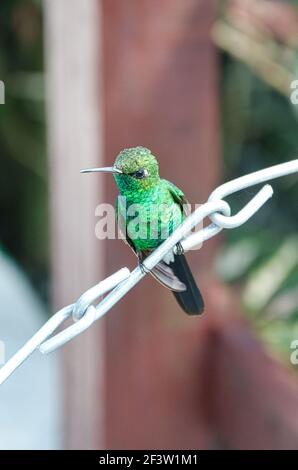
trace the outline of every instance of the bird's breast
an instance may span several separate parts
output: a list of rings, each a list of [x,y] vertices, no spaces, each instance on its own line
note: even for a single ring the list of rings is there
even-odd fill
[[[126,230],[127,234],[134,244],[135,248],[140,251],[154,249],[162,243],[174,230],[182,222],[183,216],[180,206],[170,197],[164,197],[156,191],[144,198],[137,198],[127,199],[126,204]]]

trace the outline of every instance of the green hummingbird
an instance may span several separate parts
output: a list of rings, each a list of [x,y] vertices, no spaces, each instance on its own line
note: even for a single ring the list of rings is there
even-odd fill
[[[188,204],[183,191],[167,180],[160,178],[158,162],[156,158],[149,149],[140,146],[133,148],[125,149],[120,152],[115,161],[113,167],[84,169],[82,173],[93,172],[113,173],[119,192],[116,205],[117,220],[120,230],[124,239],[129,245],[137,256],[141,267],[143,260],[167,238],[181,223],[187,214]],[[170,253],[151,270],[150,274],[163,285],[172,291],[179,304],[187,314],[201,314],[204,309],[204,303],[200,292],[195,282],[180,244],[177,251],[179,254]]]

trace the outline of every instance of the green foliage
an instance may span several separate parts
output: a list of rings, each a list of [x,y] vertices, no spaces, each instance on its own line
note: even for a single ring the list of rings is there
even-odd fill
[[[0,210],[1,216],[0,241],[4,249],[10,252],[26,270],[36,284],[42,289],[46,279],[48,252],[47,231],[47,180],[45,146],[44,94],[43,85],[43,58],[42,19],[40,2],[27,0],[1,0],[0,9],[0,78],[5,84],[5,105],[0,105],[0,147],[1,161],[0,184]]]
[[[298,201],[298,175],[293,175],[273,182],[274,196],[253,220],[238,229],[226,232],[226,243],[217,261],[218,272],[226,282],[241,288],[243,305],[251,321],[262,336],[271,346],[285,354],[289,362],[289,344],[293,339],[297,339],[298,325]],[[280,95],[259,79],[243,64],[225,55],[223,56],[222,105],[223,144],[225,166],[225,179],[228,180],[259,169],[293,159],[298,158],[298,113],[290,101],[290,89],[288,97]],[[237,212],[255,192],[257,188],[253,188],[231,198],[232,207]]]

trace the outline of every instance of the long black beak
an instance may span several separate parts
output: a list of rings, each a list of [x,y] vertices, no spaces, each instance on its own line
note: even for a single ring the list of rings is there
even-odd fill
[[[104,173],[111,173],[116,174],[114,173],[121,174],[122,174],[122,171],[115,167],[103,167],[101,168],[96,168],[82,169],[81,172],[82,173],[101,172]]]

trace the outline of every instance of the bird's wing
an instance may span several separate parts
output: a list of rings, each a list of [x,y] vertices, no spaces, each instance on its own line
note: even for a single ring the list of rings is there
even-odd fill
[[[186,290],[186,286],[176,275],[174,271],[171,266],[162,259],[151,271],[152,276],[162,284],[169,289],[175,292],[182,292]],[[163,180],[167,188],[171,194],[175,202],[181,207],[181,211],[185,214],[185,216],[189,215],[189,204],[182,190],[181,190],[169,181]]]
[[[170,263],[169,268],[177,279],[179,279],[179,282],[185,286],[185,290],[178,292],[174,290],[174,295],[179,304],[187,314],[201,314],[204,309],[204,302],[199,289],[197,286],[187,262],[184,254],[180,255],[175,255],[174,260]],[[190,213],[190,206],[182,190],[181,190],[172,183],[168,181],[166,181],[167,186],[175,202],[179,204],[186,218]]]
[[[172,196],[175,202],[177,202],[180,206],[186,217],[190,214],[190,205],[184,194],[182,190],[176,186],[171,182],[167,180],[164,180],[168,188],[168,189]]]
[[[162,260],[150,271],[151,275],[165,287],[175,292],[183,292],[186,288],[183,282],[181,282],[170,267]],[[121,204],[122,199],[118,197],[116,203],[116,218],[118,225],[118,229],[122,239],[128,244],[141,262],[150,254],[151,250],[146,250],[142,252],[137,251],[132,241],[129,237],[127,233],[126,226],[126,208]],[[181,202],[179,202],[183,211],[183,201],[181,197]],[[172,187],[176,188],[173,184]],[[183,195],[182,190],[181,193]]]
[[[151,271],[150,269],[150,274],[160,283],[165,287],[172,291],[177,292],[181,292],[185,291],[186,287],[178,278],[174,273],[170,266],[166,264],[162,259]],[[150,250],[146,250],[138,253],[138,258],[141,263],[151,252]]]

